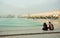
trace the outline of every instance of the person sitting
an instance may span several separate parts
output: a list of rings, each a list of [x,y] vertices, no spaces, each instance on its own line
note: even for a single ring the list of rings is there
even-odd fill
[[[46,30],[47,32],[48,28],[46,22],[45,24],[44,22],[42,30]]]
[[[49,30],[54,30],[54,27],[52,23],[50,21],[49,23]]]

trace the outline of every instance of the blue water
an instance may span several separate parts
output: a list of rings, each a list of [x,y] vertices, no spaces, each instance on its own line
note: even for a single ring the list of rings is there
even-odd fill
[[[12,30],[17,29],[23,29],[31,27],[37,27],[42,26],[42,24],[38,22],[36,22],[32,19],[20,18],[0,18],[0,30],[10,30],[14,29]]]

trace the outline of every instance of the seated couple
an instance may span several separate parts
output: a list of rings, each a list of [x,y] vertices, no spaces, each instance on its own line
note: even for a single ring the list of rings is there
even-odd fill
[[[49,26],[48,28],[46,22],[45,24],[44,22],[42,30],[46,30],[46,32],[49,28],[49,30],[54,30],[54,27],[52,23],[50,22],[49,21]]]

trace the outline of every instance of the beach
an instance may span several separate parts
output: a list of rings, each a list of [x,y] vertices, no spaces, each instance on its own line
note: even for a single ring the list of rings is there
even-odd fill
[[[50,31],[51,30],[45,31],[41,30],[41,28],[39,27],[31,27],[30,29],[20,30],[13,30],[1,32],[0,35],[3,35],[1,36],[0,37],[1,38],[13,38],[11,37],[16,38],[59,38],[60,36],[60,28],[55,29],[57,28],[54,29],[56,30]],[[30,33],[35,33],[33,34],[28,34]],[[54,33],[55,31],[57,33]],[[51,33],[52,31],[53,33]],[[35,34],[36,33],[38,34]],[[44,34],[43,35],[43,33],[44,33]],[[29,35],[26,35],[27,34]]]
[[[60,28],[56,29],[52,31],[49,30],[47,31],[40,30],[42,29],[39,27],[32,27],[34,28],[23,30],[19,30],[9,31],[5,31],[0,33],[2,36],[0,36],[0,38],[60,38]],[[34,34],[30,34],[28,33],[34,33]],[[36,35],[35,33],[39,33],[37,34]],[[57,33],[54,33],[55,31]],[[52,33],[50,32],[54,32]],[[59,33],[58,34],[58,32],[59,32]],[[42,33],[42,34],[41,35],[41,33]],[[43,33],[44,33],[44,34],[43,35]],[[49,33],[50,33],[50,34],[49,35]],[[29,35],[26,35],[27,34]]]
[[[13,37],[13,38],[40,38],[41,37],[41,38],[44,38],[45,37],[45,38],[48,38],[49,37],[49,38],[59,38],[60,37],[60,27],[59,27],[59,22],[55,20],[54,19],[52,23],[54,24],[54,30],[53,31],[48,30],[48,31],[44,31],[42,30],[42,26],[11,27],[12,28],[8,27],[8,29],[4,28],[3,29],[0,29],[0,38],[12,38]],[[38,22],[38,23],[41,23],[41,25],[45,22],[47,22],[48,25],[48,21],[46,19],[32,19],[32,21],[34,21],[34,23],[33,23],[34,25]],[[40,34],[36,34],[34,35],[34,34],[31,35],[31,34],[30,35],[24,35],[24,34],[29,34],[29,33],[40,33]],[[3,36],[3,37],[1,37],[1,35],[7,35],[7,36]],[[45,32],[49,32],[47,35]],[[50,32],[53,32],[53,34],[50,33]],[[15,36],[14,34],[18,34]],[[8,35],[12,35],[12,36],[8,36]],[[26,18],[25,20],[27,20]],[[56,34],[54,32],[56,32]],[[45,34],[43,34],[44,32]],[[39,25],[39,24],[36,24]],[[30,20],[31,21],[31,19]],[[43,21],[43,20],[45,20]],[[36,23],[34,24],[34,23]],[[9,30],[9,29],[11,29]],[[19,35],[19,34],[21,34]],[[15,19],[16,20],[16,19]],[[30,24],[30,23],[29,24]],[[59,32],[59,33],[58,33]],[[41,33],[42,33],[42,34]],[[50,34],[49,33],[50,33]]]

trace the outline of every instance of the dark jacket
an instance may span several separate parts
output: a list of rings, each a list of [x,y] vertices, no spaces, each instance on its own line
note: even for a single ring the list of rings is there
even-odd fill
[[[43,29],[41,30],[48,30],[47,24],[45,22],[43,25]]]

